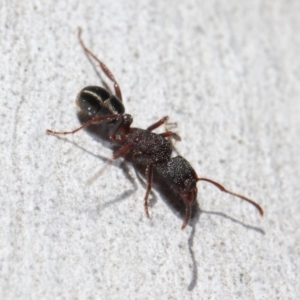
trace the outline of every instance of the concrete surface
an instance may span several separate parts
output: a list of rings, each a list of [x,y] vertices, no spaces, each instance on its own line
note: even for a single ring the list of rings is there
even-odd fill
[[[300,240],[299,136],[300,122],[300,33],[300,1],[192,1],[99,1],[1,1],[0,11],[1,62],[0,75],[1,154],[0,267],[0,299],[300,299]],[[125,171],[120,160],[110,167],[90,186],[86,182],[101,169],[106,158],[111,157],[111,150],[85,131],[61,140],[44,134],[46,129],[67,130],[75,128],[80,124],[76,114],[75,97],[85,85],[102,84],[78,43],[77,27],[82,26],[84,41],[111,69],[121,85],[126,110],[134,116],[134,125],[145,128],[166,114],[178,125],[176,130],[184,140],[176,145],[179,152],[190,161],[199,175],[217,180],[230,189],[253,198],[263,206],[265,213],[264,219],[248,204],[221,193],[209,184],[199,183],[198,200],[203,211],[185,231],[180,230],[182,220],[165,204],[159,191],[155,190],[151,202],[151,219],[146,219],[143,203],[145,190],[131,165]]]

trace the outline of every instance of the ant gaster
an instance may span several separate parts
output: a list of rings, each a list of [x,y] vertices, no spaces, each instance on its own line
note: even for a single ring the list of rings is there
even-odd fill
[[[72,134],[93,124],[109,124],[108,135],[111,141],[119,145],[119,149],[114,154],[107,164],[111,163],[116,159],[131,153],[134,160],[141,157],[146,160],[146,172],[147,188],[144,200],[145,212],[149,218],[148,199],[152,186],[154,169],[159,176],[165,179],[166,183],[178,194],[184,202],[186,207],[186,212],[183,224],[182,229],[186,227],[190,220],[192,207],[195,203],[197,198],[197,189],[196,185],[198,181],[205,181],[214,185],[223,192],[230,194],[246,201],[253,205],[258,209],[259,213],[263,216],[263,209],[255,202],[241,195],[229,191],[215,181],[205,178],[200,178],[186,159],[181,156],[171,157],[173,147],[170,139],[180,140],[180,138],[175,132],[168,131],[158,134],[151,131],[166,123],[169,117],[165,117],[148,127],[146,130],[132,127],[133,117],[129,114],[125,114],[125,109],[122,100],[121,90],[113,75],[104,63],[97,58],[85,45],[81,37],[81,30],[80,27],[78,35],[80,43],[86,54],[97,62],[104,73],[112,82],[114,87],[115,95],[103,88],[98,86],[89,86],[84,88],[79,92],[76,102],[82,112],[90,117],[90,120],[78,128],[72,131],[62,132],[47,130],[47,133],[53,135],[61,135]]]

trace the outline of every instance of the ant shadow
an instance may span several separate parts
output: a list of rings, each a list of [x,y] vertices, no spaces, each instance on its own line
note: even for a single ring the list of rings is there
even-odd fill
[[[196,201],[195,208],[195,213],[191,220],[189,225],[193,228],[191,232],[188,241],[188,246],[192,262],[192,278],[189,285],[188,286],[188,290],[191,291],[194,289],[197,284],[198,276],[198,268],[197,263],[193,249],[195,235],[196,233],[196,226],[199,221],[201,214],[206,214],[219,216],[229,220],[250,230],[256,231],[258,233],[265,235],[265,231],[258,227],[250,225],[245,224],[242,222],[221,212],[215,212],[211,211],[201,210],[198,203]]]

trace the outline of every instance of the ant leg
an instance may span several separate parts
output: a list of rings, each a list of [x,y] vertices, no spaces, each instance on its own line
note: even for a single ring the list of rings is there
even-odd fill
[[[166,116],[164,117],[150,126],[146,129],[148,131],[152,131],[162,125],[166,123],[166,122],[169,118],[170,117]],[[158,134],[164,137],[171,137],[173,138],[177,141],[181,141],[181,139],[179,135],[173,132],[168,131],[160,134]]]
[[[104,171],[107,167],[113,163],[113,161],[122,156],[124,156],[132,149],[132,145],[127,145],[123,147],[120,150],[115,153],[111,159],[107,160],[104,166],[92,177],[87,181],[88,186],[89,185],[95,181]]]
[[[252,200],[243,196],[229,191],[223,187],[223,186],[216,182],[212,180],[205,178],[197,178],[197,181],[205,181],[210,183],[214,185],[218,188],[223,192],[227,193],[234,196],[246,201],[256,207],[262,217],[264,214],[264,212],[260,205],[255,202]]]
[[[93,124],[98,124],[113,121],[115,120],[120,116],[116,114],[112,114],[114,115],[110,115],[101,117],[96,117],[92,119],[76,129],[72,131],[60,132],[54,131],[47,129],[46,132],[47,134],[56,135],[62,135],[73,134],[80,130],[85,128]]]
[[[167,116],[164,117],[150,126],[145,130],[150,131],[152,131],[162,125],[166,123],[165,122],[170,118]]]
[[[176,122],[172,123],[166,123],[166,120],[167,122],[169,118],[170,117],[166,116],[164,117],[160,120],[156,122],[147,128],[146,130],[151,131],[152,131],[157,128],[163,124],[165,124],[166,131],[170,131],[168,129],[172,128],[176,128],[177,127],[177,123]]]
[[[147,183],[147,187],[146,194],[144,200],[145,211],[148,218],[150,217],[148,206],[148,198],[152,187],[153,175],[153,163],[150,161],[147,166],[146,171]]]
[[[181,140],[180,136],[176,133],[169,131],[159,134],[160,135],[164,137],[167,137],[172,138],[177,141],[181,141]]]
[[[115,78],[111,72],[105,64],[96,57],[96,55],[91,52],[85,45],[82,39],[81,35],[82,31],[80,27],[79,27],[78,31],[78,35],[79,41],[81,45],[85,52],[95,60],[99,65],[102,70],[109,79],[113,82],[115,93],[115,94],[122,102],[122,96],[120,87]]]

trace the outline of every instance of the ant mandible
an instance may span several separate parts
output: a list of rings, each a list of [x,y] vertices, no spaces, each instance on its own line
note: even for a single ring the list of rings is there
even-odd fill
[[[93,124],[107,124],[109,128],[107,133],[110,140],[119,145],[119,149],[116,151],[111,159],[107,161],[107,165],[111,164],[115,159],[131,154],[133,159],[142,158],[146,161],[146,169],[145,174],[147,182],[147,187],[144,199],[145,212],[149,218],[148,199],[152,186],[154,169],[159,176],[165,179],[166,183],[178,194],[184,202],[186,207],[186,212],[184,221],[182,227],[183,230],[190,221],[192,206],[195,204],[197,196],[197,189],[196,185],[198,181],[205,181],[214,185],[222,191],[246,201],[256,207],[262,217],[264,213],[260,205],[250,199],[236,193],[229,191],[218,183],[210,179],[199,177],[186,159],[181,156],[171,157],[173,147],[170,139],[181,140],[177,134],[168,130],[159,134],[153,132],[153,130],[166,123],[169,118],[166,116],[153,124],[146,129],[131,127],[134,118],[129,114],[125,114],[125,108],[122,101],[122,95],[120,87],[115,78],[107,66],[94,55],[85,45],[81,37],[81,30],[79,27],[78,37],[81,45],[87,55],[100,65],[100,67],[109,80],[113,83],[115,94],[99,86],[89,86],[82,89],[77,96],[76,102],[81,112],[90,117],[89,121],[72,131],[59,132],[47,129],[46,133],[53,135],[63,135],[72,134]]]

